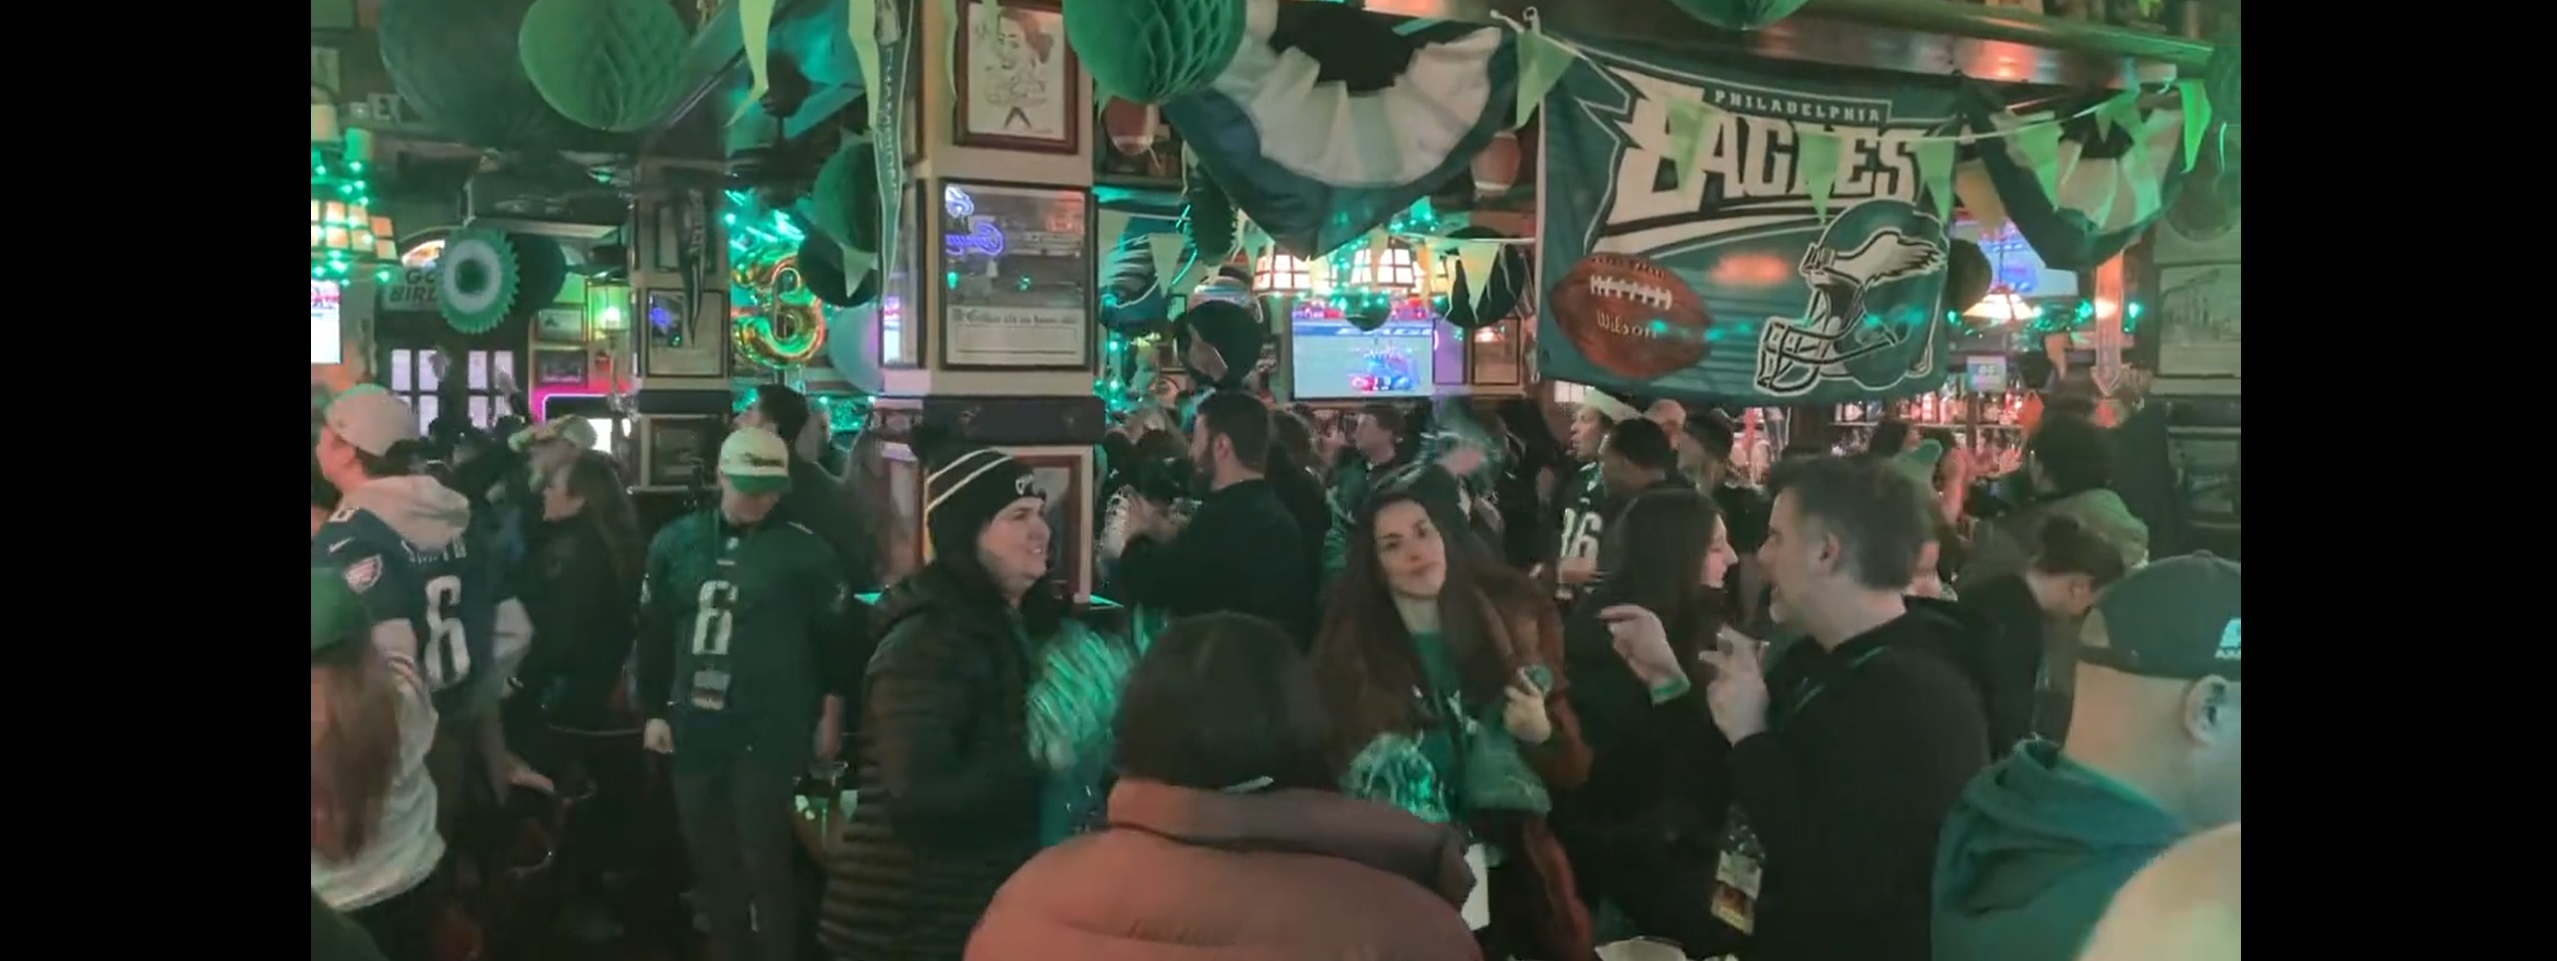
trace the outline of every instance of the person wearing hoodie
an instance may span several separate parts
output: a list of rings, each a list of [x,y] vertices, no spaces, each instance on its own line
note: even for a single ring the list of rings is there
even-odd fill
[[[637,660],[645,748],[672,757],[669,780],[713,940],[728,958],[788,961],[796,955],[801,935],[794,868],[796,839],[785,817],[794,790],[813,759],[831,760],[838,750],[844,704],[862,658],[849,590],[833,547],[805,526],[778,517],[777,504],[791,482],[787,446],[769,430],[737,428],[722,442],[717,463],[719,498],[716,509],[676,519],[651,542],[639,594],[641,607]]]
[[[856,805],[842,844],[831,853],[819,934],[828,953],[843,961],[959,961],[973,929],[1002,884],[1050,839],[1046,805],[1078,799],[1080,792],[1055,791],[1034,732],[1032,693],[1040,653],[1068,620],[1067,599],[1051,576],[1046,501],[1031,470],[1009,454],[919,432],[913,442],[926,463],[924,523],[935,551],[925,567],[893,586],[874,608],[880,640],[865,673]]]
[[[516,668],[530,648],[530,620],[492,551],[464,536],[471,523],[468,499],[429,477],[408,473],[422,451],[414,413],[394,395],[369,384],[337,396],[326,412],[317,455],[324,475],[341,493],[341,502],[313,538],[314,564],[338,569],[373,617],[373,642],[384,650],[402,652],[417,664],[446,725],[468,724],[491,785],[517,785],[547,791],[550,783],[508,750],[498,708]]]
[[[1004,884],[967,944],[970,961],[1136,961],[1214,946],[1217,951],[1276,961],[1322,961],[1350,957],[1387,961],[1477,961],[1482,955],[1457,910],[1472,885],[1459,830],[1338,794],[1331,721],[1310,665],[1283,630],[1259,618],[1217,612],[1181,620],[1158,640],[1130,677],[1116,724],[1116,764],[1122,776],[1110,795],[1110,827],[1040,853]]]
[[[2192,832],[2236,824],[2240,816],[2241,565],[2203,553],[2170,558],[2136,570],[2101,594],[2082,631],[2069,736],[2065,746],[2033,741],[1972,781],[1944,825],[1934,874],[1934,944],[1936,961],[2067,961],[2078,956],[2107,905],[2133,874]]]
[[[1977,628],[1946,603],[1905,596],[1933,534],[1927,490],[1911,473],[1874,460],[1813,457],[1781,466],[1772,481],[1776,497],[1760,561],[1771,582],[1777,621],[1797,626],[1807,636],[1762,670],[1758,644],[1730,640],[1698,655],[1714,670],[1706,701],[1728,741],[1735,812],[1727,821],[1715,896],[1716,916],[1752,936],[1752,961],[1927,961],[1928,883],[1937,829],[1966,782],[1987,764],[1988,737],[1980,697],[1960,657]],[[1628,649],[1667,650],[1666,642],[1619,637]]]
[[[2111,441],[2091,417],[2046,415],[2028,440],[2021,480],[2024,486],[2017,508],[1994,520],[1976,524],[1969,551],[1955,586],[2011,575],[2024,570],[2039,546],[2038,527],[2051,516],[2068,516],[2121,550],[2125,566],[2136,567],[2149,557],[2149,529],[2109,486],[2111,479]]]

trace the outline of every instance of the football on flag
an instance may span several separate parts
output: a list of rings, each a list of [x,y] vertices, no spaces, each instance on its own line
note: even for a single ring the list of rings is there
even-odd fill
[[[1705,334],[1712,321],[1698,293],[1676,274],[1641,256],[1599,252],[1578,260],[1552,293],[1550,302],[1557,322],[1573,346],[1592,363],[1613,374],[1639,380],[1655,379],[1702,361],[1708,350]]]

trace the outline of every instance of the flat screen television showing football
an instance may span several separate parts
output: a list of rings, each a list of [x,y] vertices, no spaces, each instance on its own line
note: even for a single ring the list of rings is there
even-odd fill
[[[1361,331],[1346,320],[1300,319],[1292,322],[1293,397],[1302,400],[1360,400],[1372,398],[1410,398],[1431,396],[1433,386],[1434,324],[1431,320],[1393,321],[1372,331]]]

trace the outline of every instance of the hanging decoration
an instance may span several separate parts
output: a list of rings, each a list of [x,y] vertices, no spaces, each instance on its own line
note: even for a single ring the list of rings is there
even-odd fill
[[[1949,241],[1943,302],[1943,307],[1949,314],[1958,315],[1969,310],[1989,296],[1995,277],[1995,269],[1979,243],[1955,237]]]
[[[878,273],[875,269],[867,271],[858,287],[852,287],[846,280],[842,263],[842,247],[823,238],[810,236],[803,239],[795,252],[800,273],[812,295],[818,301],[832,307],[848,308],[865,306],[875,301],[878,293]]]
[[[1230,58],[1202,89],[1163,103],[1161,110],[1232,205],[1260,225],[1280,247],[1300,256],[1320,255],[1356,238],[1465,171],[1498,131],[1511,128],[1518,68],[1508,30],[1498,26],[1395,18],[1340,4],[1240,0],[1245,35],[1230,46]],[[1361,135],[1346,137],[1340,123],[1356,116]],[[1070,22],[1087,0],[1076,0],[1068,14]],[[1097,38],[1083,37],[1075,44],[1080,51]]]
[[[1727,30],[1750,31],[1762,29],[1794,13],[1806,4],[1809,0],[1669,0],[1673,5],[1704,23]]]
[[[1456,232],[1451,239],[1456,253],[1449,274],[1448,295],[1445,299],[1445,320],[1459,329],[1471,331],[1495,325],[1519,311],[1525,293],[1532,288],[1532,268],[1524,245],[1498,243],[1500,235],[1486,228],[1474,227]]]
[[[573,122],[598,130],[622,133],[641,131],[666,118],[686,91],[684,61],[690,39],[673,6],[663,0],[536,0],[525,13],[519,33],[518,54],[523,72],[546,103]]]
[[[480,148],[566,146],[590,139],[544,100],[524,71],[518,51],[521,29],[532,0],[382,0],[377,31],[384,67],[405,105],[442,134]]]
[[[370,132],[358,129],[339,131],[334,104],[317,102],[312,105],[313,119],[311,221],[311,267],[313,280],[342,282],[360,271],[371,271],[377,281],[388,280],[388,267],[398,261],[390,218],[374,214],[367,169],[371,153]]]
[[[1064,8],[1068,44],[1103,94],[1143,104],[1158,104],[1205,87],[1227,68],[1244,41],[1246,4],[1241,0],[1076,0]]]
[[[447,237],[436,275],[438,309],[450,328],[464,334],[480,334],[495,329],[513,308],[520,291],[516,250],[504,233],[476,228],[462,228]]]
[[[2111,94],[2083,109],[2020,115],[2007,108],[1997,91],[1980,84],[1965,89],[1959,107],[1972,133],[1983,138],[1976,157],[1962,166],[1977,166],[1995,190],[1996,204],[2052,270],[2091,270],[2137,240],[2173,199],[2180,172],[2189,168],[2184,151],[2199,140],[2193,125],[2208,123],[2207,100],[2197,85],[2179,85],[2175,107],[2147,108],[2141,104],[2157,90],[2137,86]]]
[[[870,254],[874,261],[879,250],[883,199],[878,183],[875,153],[868,141],[850,139],[819,168],[809,194],[808,204],[810,225],[825,238]]]

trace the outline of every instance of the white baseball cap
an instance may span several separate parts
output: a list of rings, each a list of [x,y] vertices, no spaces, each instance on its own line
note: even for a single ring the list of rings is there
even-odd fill
[[[407,404],[377,385],[358,385],[336,397],[329,403],[324,422],[329,430],[367,455],[382,456],[401,441],[414,440],[420,436],[416,415]]]
[[[788,447],[776,433],[760,428],[749,427],[734,429],[721,445],[717,468],[737,492],[748,494],[777,493],[790,488]]]

